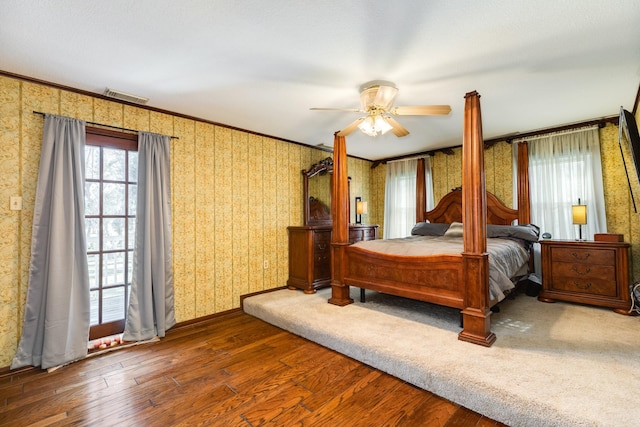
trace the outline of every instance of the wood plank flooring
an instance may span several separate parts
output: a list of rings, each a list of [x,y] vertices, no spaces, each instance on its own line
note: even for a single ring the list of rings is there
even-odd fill
[[[275,327],[240,311],[236,311],[208,321],[171,330],[160,342],[139,345],[92,357],[49,373],[37,369],[10,373],[0,377],[0,425],[21,426],[292,426],[505,426],[357,361]]]

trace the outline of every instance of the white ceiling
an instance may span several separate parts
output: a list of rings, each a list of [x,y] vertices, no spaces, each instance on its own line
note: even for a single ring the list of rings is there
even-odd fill
[[[359,108],[359,85],[377,79],[393,81],[399,89],[395,105],[451,104],[452,112],[449,116],[396,117],[412,134],[398,139],[390,133],[373,139],[357,131],[347,137],[347,154],[373,160],[461,145],[464,95],[476,89],[481,95],[484,139],[617,115],[621,106],[631,110],[640,82],[640,0],[485,0],[321,0],[121,0],[99,1],[73,0],[0,0],[0,70],[101,94],[106,87],[150,98],[147,105],[313,146],[333,143],[333,134],[359,117],[354,112],[310,111],[311,107]]]

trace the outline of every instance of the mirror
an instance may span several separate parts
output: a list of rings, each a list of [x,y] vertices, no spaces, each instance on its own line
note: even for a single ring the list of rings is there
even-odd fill
[[[302,170],[303,180],[304,214],[304,225],[332,225],[331,204],[331,192],[333,165],[333,159],[328,157],[311,166],[310,170]]]

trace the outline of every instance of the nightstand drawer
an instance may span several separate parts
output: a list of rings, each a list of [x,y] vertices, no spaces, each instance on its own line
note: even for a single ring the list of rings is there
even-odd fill
[[[605,280],[593,277],[578,277],[556,276],[554,274],[550,290],[574,292],[585,294],[598,295],[612,297],[617,297],[617,284],[615,280]]]
[[[599,249],[573,248],[556,247],[558,248],[552,248],[551,255],[553,262],[580,263],[604,265],[615,265],[615,260],[616,252],[613,250]]]
[[[608,265],[569,263],[552,261],[552,267],[551,271],[553,280],[565,278],[590,279],[605,281],[611,281],[615,283],[615,263]]]

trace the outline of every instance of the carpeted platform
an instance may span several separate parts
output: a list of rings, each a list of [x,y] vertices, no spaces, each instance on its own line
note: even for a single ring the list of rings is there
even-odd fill
[[[340,352],[510,426],[623,426],[640,425],[640,318],[620,315],[606,309],[563,303],[547,304],[522,294],[502,303],[500,313],[492,314],[492,330],[498,337],[491,349],[458,341],[459,315],[458,310],[367,291],[367,303],[359,303],[359,289],[351,289],[355,303],[344,307],[327,304],[330,288],[309,296],[299,291],[283,290],[257,295],[244,300],[244,310],[251,315]]]

